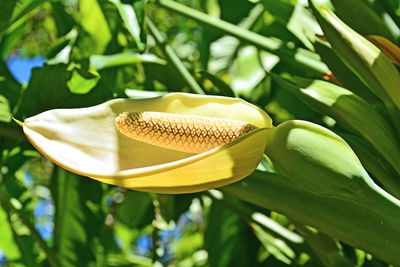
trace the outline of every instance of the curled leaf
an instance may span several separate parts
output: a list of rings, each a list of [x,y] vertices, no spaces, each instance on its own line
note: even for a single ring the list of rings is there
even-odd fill
[[[265,145],[267,128],[272,128],[272,121],[265,112],[242,100],[232,98],[175,93],[155,98],[134,100],[130,99],[116,99],[97,106],[78,109],[65,109],[51,110],[24,120],[23,127],[25,134],[34,146],[51,161],[70,171],[107,183],[138,190],[165,193],[184,193],[200,191],[229,184],[245,177],[254,171],[262,157]],[[118,115],[124,112],[141,112],[144,111],[163,112],[170,113],[205,116],[209,117],[238,120],[250,123],[258,128],[226,144],[203,153],[196,154],[174,150],[154,145],[127,137],[119,132],[115,125],[115,120]]]

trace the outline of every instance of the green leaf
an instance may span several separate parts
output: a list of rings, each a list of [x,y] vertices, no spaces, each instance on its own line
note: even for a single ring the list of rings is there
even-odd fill
[[[272,74],[273,79],[283,87],[296,95],[303,101],[318,112],[332,117],[342,125],[352,130],[365,137],[383,156],[397,171],[400,175],[400,152],[398,142],[395,134],[389,124],[369,104],[348,90],[328,82],[316,80],[312,80],[300,78],[293,78],[297,85],[291,84]]]
[[[1,36],[3,31],[5,30],[9,23],[9,19],[10,20],[15,6],[17,2],[18,1],[1,1],[0,4],[0,38]]]
[[[108,0],[116,6],[119,12],[122,19],[124,25],[133,38],[139,50],[144,50],[146,41],[146,36],[144,32],[144,23],[145,9],[144,11],[146,0],[141,0],[133,1],[133,4],[125,4],[119,0]]]
[[[295,256],[294,252],[286,243],[281,240],[274,237],[270,234],[265,231],[259,226],[256,224],[251,224],[251,226],[256,236],[267,251],[273,255],[278,260],[287,264],[291,264],[292,260]]]
[[[310,50],[314,50],[312,42],[316,39],[316,35],[322,33],[321,29],[315,19],[309,11],[303,6],[300,3],[294,4],[288,1],[276,0],[263,0],[259,1],[264,5],[265,9],[273,15],[275,20],[282,24],[292,33]]]
[[[266,67],[267,70],[271,70],[279,61],[278,57],[272,54],[264,52],[259,53],[256,47],[252,46],[247,46],[240,49],[239,51],[231,73],[233,78],[231,84],[232,88],[237,94],[242,96],[248,99],[254,94],[254,90],[256,86],[260,84],[266,75],[263,67]],[[262,60],[263,66],[259,65]]]
[[[180,216],[185,212],[188,211],[194,197],[196,197],[196,194],[185,194],[173,195],[157,194],[157,198],[159,202],[160,206],[160,210],[161,214],[165,220],[166,221],[168,222],[172,220],[176,222],[178,221]]]
[[[101,54],[105,52],[108,44],[111,40],[112,36],[107,21],[103,12],[102,7],[97,0],[80,0],[79,3],[80,12],[79,21],[84,31],[82,35],[81,39],[79,39],[81,48],[84,56],[88,56],[92,54]]]
[[[300,48],[296,49],[289,49],[284,43],[279,40],[266,37],[222,20],[216,19],[203,13],[170,0],[162,0],[157,3],[163,7],[193,19],[200,23],[214,28],[215,29],[231,35],[265,50],[278,56],[287,63],[297,67],[306,73],[313,75],[324,74],[327,70],[326,64],[325,66],[314,53]]]
[[[0,122],[10,122],[11,120],[11,113],[8,100],[4,97],[1,94],[0,96]]]
[[[229,266],[254,266],[257,261],[257,248],[259,244],[256,241],[255,237],[251,232],[251,228],[240,218],[234,213],[215,204],[213,204],[210,209],[207,220],[207,224],[205,234],[205,247],[208,252],[210,266],[222,267]]]
[[[206,71],[200,71],[198,74],[202,77],[199,79],[201,79],[204,89],[208,95],[219,95],[231,97],[235,97],[235,94],[230,86],[221,79],[215,75],[212,74]],[[209,84],[210,82],[212,85],[211,87]]]
[[[94,253],[91,249],[93,240],[99,233],[104,223],[101,217],[97,217],[90,207],[94,204],[98,206],[101,199],[102,190],[100,184],[89,179],[68,172],[58,167],[55,168],[51,183],[51,190],[53,197],[55,207],[54,230],[54,250],[57,254],[61,266],[89,266],[90,263],[95,261],[95,257]]]
[[[380,99],[370,91],[366,85],[352,72],[350,68],[346,66],[343,62],[335,53],[329,46],[317,40],[314,44],[315,48],[317,52],[321,57],[323,61],[329,68],[333,73],[336,79],[346,88],[362,98],[368,102],[372,104],[377,104],[381,103]]]
[[[339,243],[325,234],[320,232],[313,228],[302,225],[298,223],[295,223],[296,230],[300,232],[305,238],[313,251],[315,252],[316,256],[321,262],[325,266],[348,266],[346,267],[354,266],[354,263],[350,262],[345,256]]]
[[[393,41],[393,37],[383,21],[374,11],[367,3],[361,0],[348,0],[344,1],[340,0],[331,0],[336,12],[343,21],[352,28],[359,33],[363,35],[378,35],[383,36]],[[357,13],[355,14],[355,9]]]
[[[363,82],[374,94],[381,98],[387,108],[392,109],[393,104],[400,110],[400,90],[397,90],[397,87],[400,83],[400,75],[396,68],[385,55],[385,54],[369,41],[354,31],[337,17],[334,13],[324,6],[315,4],[314,0],[310,0],[311,6],[316,17],[323,30],[326,37],[334,50],[343,61]]]
[[[13,109],[17,103],[19,96],[20,96],[21,86],[14,78],[9,71],[7,66],[4,61],[0,58],[0,94],[4,96],[9,102],[10,108],[13,112]]]
[[[71,79],[72,73],[67,69],[66,65],[60,64],[56,65],[46,65],[41,68],[34,68],[32,71],[32,76],[26,90],[24,90],[17,115],[19,119],[24,116],[30,116],[51,109],[60,108],[84,107],[99,104],[107,100],[112,98],[112,92],[101,80],[97,82],[96,86],[86,94],[76,94],[71,92],[67,84]],[[89,85],[93,85],[93,81],[88,81]],[[74,85],[75,81],[71,84]]]
[[[67,8],[64,3],[65,2],[59,1],[52,1],[50,2],[53,14],[53,18],[55,22],[57,30],[57,36],[62,36],[68,34],[76,24],[75,20],[70,13],[66,10]]]
[[[49,0],[18,0],[13,12],[11,20],[9,26],[7,30],[9,32],[13,31],[27,20],[42,4],[48,1]]]
[[[71,93],[78,94],[86,94],[90,92],[98,83],[100,79],[100,75],[87,72],[84,72],[77,69],[72,70],[72,76],[70,80],[66,83]]]
[[[123,202],[117,206],[116,213],[116,217],[118,221],[126,225],[131,229],[137,228],[141,228],[145,226],[150,224],[154,218],[154,213],[153,200],[149,193],[140,192],[134,191],[128,191]],[[140,208],[134,209],[131,208],[139,205]]]
[[[295,184],[287,177],[277,174],[256,171],[246,179],[242,181],[222,188],[222,191],[230,195],[249,202],[269,210],[277,211],[306,225],[312,226],[332,237],[337,238],[353,246],[367,251],[373,255],[389,263],[396,264],[400,263],[397,252],[400,248],[400,231],[397,223],[386,217],[382,217],[378,210],[371,210],[348,202],[343,200],[321,197],[312,194],[305,191]],[[393,214],[399,214],[395,210]]]
[[[21,39],[23,37],[26,24],[24,23],[17,27],[12,31],[5,32],[3,36],[2,37],[0,44],[0,57],[3,58],[7,58],[10,52],[14,47]]]
[[[394,176],[395,170],[392,170],[388,164],[384,164],[383,158],[379,157],[378,153],[367,141],[360,137],[349,134],[345,134],[341,133],[341,135],[349,144],[352,148],[362,163],[366,170],[378,180],[383,186],[385,190],[400,200],[400,181],[399,176],[396,177]]]
[[[165,65],[166,61],[158,57],[153,54],[141,54],[133,52],[124,52],[119,54],[109,55],[94,55],[90,57],[90,65],[95,68],[99,70],[103,69],[108,68],[139,63],[151,63]]]
[[[0,250],[3,251],[9,261],[13,261],[18,260],[21,256],[21,254],[14,240],[13,233],[11,227],[7,218],[7,214],[5,210],[0,206],[0,241],[1,239],[0,246]]]

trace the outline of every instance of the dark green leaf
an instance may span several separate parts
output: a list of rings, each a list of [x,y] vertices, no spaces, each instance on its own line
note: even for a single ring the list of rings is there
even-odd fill
[[[344,22],[359,33],[365,35],[377,35],[384,36],[390,40],[394,40],[392,35],[381,18],[375,13],[367,3],[361,0],[331,0],[331,1],[335,8],[335,11]],[[357,9],[357,15],[353,12]]]
[[[142,192],[132,191],[128,191],[123,202],[117,206],[116,216],[119,221],[127,226],[132,229],[135,228],[141,228],[151,223],[154,218],[154,213],[153,200],[150,194]]]
[[[107,100],[112,98],[112,93],[110,90],[102,81],[98,81],[95,87],[86,94],[75,94],[71,92],[66,83],[71,80],[72,75],[65,65],[60,64],[58,65],[46,65],[41,68],[37,68],[33,69],[31,79],[28,86],[24,92],[22,97],[18,114],[18,118],[34,115],[49,109],[60,108],[83,107],[99,104]],[[93,81],[88,83],[93,86]]]
[[[255,266],[257,261],[257,249],[259,245],[255,237],[251,232],[251,228],[240,218],[232,212],[218,205],[214,204],[210,208],[207,220],[207,225],[205,233],[205,248],[207,249],[209,256],[209,262],[210,266],[220,267],[231,266]]]
[[[0,4],[0,37],[1,35],[1,34],[6,28],[10,20],[15,6],[17,2],[18,1],[14,0],[12,1],[1,1]]]
[[[79,176],[66,171],[57,167],[55,168],[51,183],[51,191],[53,196],[55,208],[54,229],[54,250],[57,254],[61,266],[87,266],[96,260],[95,255],[91,248],[94,245],[93,240],[98,235],[104,224],[104,218],[98,216],[91,207],[100,205],[102,192],[101,184],[88,178]]]

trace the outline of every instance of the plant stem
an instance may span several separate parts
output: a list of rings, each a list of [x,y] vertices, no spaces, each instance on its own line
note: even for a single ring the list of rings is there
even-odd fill
[[[17,214],[22,221],[24,225],[28,228],[32,237],[37,243],[40,248],[44,251],[47,257],[50,266],[53,267],[57,267],[59,266],[57,262],[56,257],[51,249],[49,248],[44,240],[38,232],[34,226],[21,210],[13,206],[10,201],[11,198],[5,192],[4,194],[3,189],[1,193],[0,191],[0,202],[11,210]]]
[[[186,68],[171,46],[167,44],[165,40],[159,31],[156,27],[148,17],[146,17],[146,22],[149,30],[151,34],[164,51],[165,54],[169,61],[174,65],[177,70],[181,75],[193,92],[204,95],[205,93],[197,82]]]
[[[156,2],[162,7],[190,18],[200,23],[214,28],[254,45],[262,49],[277,55],[284,61],[287,63],[296,65],[301,69],[306,70],[313,74],[319,76],[327,72],[328,68],[324,63],[320,61],[318,55],[312,52],[300,48],[294,49],[288,48],[286,44],[277,39],[265,37],[256,33],[235,25],[208,15],[170,0],[160,0]]]

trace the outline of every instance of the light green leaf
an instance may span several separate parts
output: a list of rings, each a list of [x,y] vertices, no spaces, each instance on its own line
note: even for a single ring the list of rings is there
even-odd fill
[[[400,75],[395,66],[390,61],[385,54],[369,41],[353,30],[338,18],[334,13],[324,6],[315,4],[313,0],[310,3],[316,17],[323,30],[326,37],[334,50],[343,61],[360,79],[374,94],[381,98],[387,108],[392,109],[393,104],[400,110],[400,92],[397,88],[400,83]]]
[[[252,46],[247,46],[242,48],[239,52],[231,72],[232,78],[231,86],[234,91],[239,95],[243,96],[247,99],[251,98],[255,88],[264,79],[266,75],[263,67],[270,70],[279,62],[279,58],[276,56],[267,52],[259,52],[256,47]],[[260,64],[260,59],[262,62],[262,67]]]
[[[293,78],[297,85],[296,86],[285,81],[275,75],[272,75],[273,79],[277,82],[284,88],[297,95],[300,99],[318,112],[332,117],[344,126],[351,130],[355,131],[366,138],[383,156],[397,171],[400,175],[400,152],[398,142],[395,134],[389,124],[369,104],[348,90],[328,82],[317,80],[312,80],[300,78]]]
[[[9,26],[7,30],[8,32],[12,32],[29,18],[42,4],[48,1],[49,0],[18,0],[16,5],[12,14],[12,17]]]
[[[106,49],[108,44],[111,40],[112,36],[106,19],[101,6],[97,0],[79,0],[80,15],[79,17],[81,25],[87,34],[83,40],[82,46],[83,46],[85,54],[100,54],[104,53]]]
[[[7,218],[7,214],[5,210],[3,210],[0,204],[0,241],[1,239],[0,246],[0,250],[3,251],[9,261],[13,261],[18,260],[21,256],[21,254],[15,242],[13,237],[13,233],[11,227]]]
[[[10,122],[11,120],[11,113],[8,100],[4,97],[1,94],[0,97],[0,121],[3,122]]]
[[[70,80],[66,83],[69,89],[72,93],[79,94],[86,94],[90,92],[98,83],[101,77],[97,74],[87,73],[84,77],[80,71],[76,69],[75,68],[72,72],[72,76]]]
[[[265,231],[259,226],[256,224],[251,224],[251,228],[252,228],[256,236],[267,251],[271,253],[276,258],[280,261],[287,264],[291,264],[292,263],[292,259],[295,257],[295,253],[286,243],[281,240],[274,237],[270,234]]]
[[[146,1],[140,0],[136,1],[132,4],[126,4],[118,0],[108,0],[116,6],[119,12],[123,22],[126,28],[133,38],[139,50],[143,50],[145,47],[145,40],[147,39],[140,37],[145,35],[143,33],[144,13],[144,6]]]

